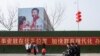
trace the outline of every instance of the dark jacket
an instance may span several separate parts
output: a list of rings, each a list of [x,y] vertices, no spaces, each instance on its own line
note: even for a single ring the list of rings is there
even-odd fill
[[[75,49],[77,50],[75,54],[77,55],[75,56],[80,56],[80,46],[76,46]]]
[[[71,52],[71,56],[74,56],[75,51],[74,53],[75,50],[75,47],[74,46],[70,46]]]

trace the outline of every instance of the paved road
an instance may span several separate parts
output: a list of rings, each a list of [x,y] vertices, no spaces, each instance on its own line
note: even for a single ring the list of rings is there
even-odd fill
[[[29,54],[0,54],[0,56],[35,56],[33,54],[27,55]],[[100,56],[100,53],[83,53],[85,54],[81,54],[81,56]],[[62,54],[46,54],[46,56],[62,56]],[[39,56],[41,56],[41,54],[36,55]]]

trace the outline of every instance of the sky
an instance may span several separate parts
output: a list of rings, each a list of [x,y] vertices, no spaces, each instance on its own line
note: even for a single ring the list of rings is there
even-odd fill
[[[61,7],[59,5],[59,3],[62,7],[60,8],[65,9],[64,14],[63,12],[63,17],[61,19],[61,23],[58,23],[56,27],[55,28],[56,31],[77,31],[78,29],[78,25],[76,21],[76,17],[75,15],[77,11],[77,0],[0,0],[0,10],[4,13],[6,18],[9,17],[7,12],[7,8],[10,8],[11,9],[15,7],[22,8],[29,8],[38,7],[42,7],[47,8],[47,14],[50,15],[52,11],[53,13],[57,6]],[[79,9],[82,13],[82,20],[79,25],[79,30],[82,31],[99,31],[100,29],[100,20],[99,22],[100,18],[100,9],[99,4],[100,6],[100,0],[79,0]],[[17,26],[13,28],[12,31],[17,31]],[[0,25],[0,29],[6,29],[1,25]],[[52,23],[52,20],[49,16],[49,18]],[[14,24],[17,25],[17,22]],[[17,17],[16,18],[17,20]]]

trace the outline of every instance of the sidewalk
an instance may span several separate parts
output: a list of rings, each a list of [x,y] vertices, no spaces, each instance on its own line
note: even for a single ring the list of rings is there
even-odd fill
[[[36,55],[30,54],[31,55],[26,54],[0,54],[0,56],[34,56]],[[82,53],[81,56],[100,56],[100,53]],[[46,56],[62,56],[62,54],[46,54]],[[35,56],[41,56],[41,54],[38,54]]]

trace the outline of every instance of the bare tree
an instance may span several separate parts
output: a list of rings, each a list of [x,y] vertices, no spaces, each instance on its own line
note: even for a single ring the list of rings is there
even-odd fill
[[[0,14],[0,24],[1,24],[9,31],[13,30],[11,29],[16,25],[14,25],[17,21],[16,17],[17,13],[17,8],[9,8],[8,11],[8,17],[6,18],[3,12]]]
[[[59,4],[56,4],[54,8],[53,7],[53,11],[52,8],[46,8],[48,7],[47,4],[45,8],[46,12],[48,9],[52,10],[50,14],[48,14],[48,15],[51,20],[52,26],[55,28],[60,24],[62,20],[60,20],[64,17],[63,16],[65,9],[64,4],[63,4],[57,3]]]

